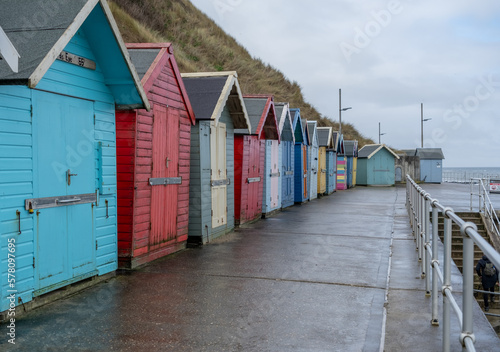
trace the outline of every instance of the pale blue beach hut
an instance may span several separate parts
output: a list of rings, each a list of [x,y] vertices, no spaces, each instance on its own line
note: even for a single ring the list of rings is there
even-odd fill
[[[275,109],[278,122],[281,141],[279,145],[279,149],[281,164],[281,168],[280,168],[282,188],[281,189],[281,207],[284,208],[294,205],[294,168],[295,146],[295,139],[289,105],[288,103],[275,103]]]
[[[357,179],[357,185],[376,186],[390,186],[395,184],[395,160],[400,158],[392,150],[383,144],[374,144],[370,145],[366,145],[358,151]]]

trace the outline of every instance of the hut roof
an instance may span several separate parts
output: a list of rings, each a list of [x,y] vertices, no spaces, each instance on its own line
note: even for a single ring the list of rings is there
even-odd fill
[[[244,98],[245,105],[247,109],[251,127],[251,134],[256,134],[262,139],[275,139],[280,140],[278,122],[277,122],[274,104],[274,98],[270,95],[245,95]]]
[[[126,46],[128,50],[131,60],[135,67],[145,91],[149,91],[152,87],[155,81],[156,76],[167,64],[173,72],[174,78],[182,96],[188,116],[193,124],[195,123],[195,115],[178,68],[175,58],[173,54],[173,49],[171,43],[127,43]]]
[[[232,119],[235,129],[244,130],[243,133],[249,133],[251,125],[250,121],[238,81],[236,71],[229,71],[227,72],[185,73],[181,74],[185,86],[191,101],[195,115],[197,120],[214,120],[217,124],[224,109],[227,106]]]
[[[326,147],[330,149],[333,148],[332,129],[332,127],[317,127],[318,140],[319,146],[324,147]]]
[[[69,62],[78,59],[62,52],[78,30],[83,30],[98,60],[103,75],[119,109],[142,108],[150,109],[149,103],[138,76],[131,62],[124,43],[106,0],[71,0],[52,2],[48,3],[44,0],[0,0],[0,22],[5,32],[16,48],[20,56],[18,73],[12,72],[4,60],[0,61],[0,85],[26,85],[31,88],[35,88],[55,61],[59,58],[65,58]]]
[[[441,160],[444,159],[444,155],[441,148],[417,148],[415,154],[415,155],[420,157],[421,160],[432,159],[437,159]]]
[[[382,149],[385,149],[391,153],[395,158],[399,159],[399,156],[396,154],[389,148],[384,144],[373,144],[369,145],[366,145],[359,150],[358,154],[358,158],[365,158],[369,159]]]
[[[311,145],[311,140],[309,136],[309,129],[307,121],[305,118],[301,118],[302,128],[303,130],[303,134],[306,138],[306,143],[307,145]]]
[[[314,138],[315,134],[317,138],[317,121],[307,121],[308,129],[309,139],[312,145]]]
[[[300,116],[300,109],[298,108],[290,108],[290,113],[292,121],[294,132],[295,141],[303,143],[306,139],[305,135],[304,134],[304,130],[302,124],[302,120]]]
[[[280,135],[282,140],[292,141],[295,142],[295,137],[293,131],[293,125],[290,112],[289,103],[279,102],[281,103],[275,103],[275,110],[278,121]]]
[[[350,156],[357,157],[358,155],[358,141],[356,140],[345,140],[344,143],[345,155]]]

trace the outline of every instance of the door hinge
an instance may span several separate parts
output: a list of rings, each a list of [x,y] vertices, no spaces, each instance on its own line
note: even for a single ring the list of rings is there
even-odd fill
[[[152,121],[154,125],[155,118],[155,115],[153,112],[152,117]]]
[[[96,124],[96,116],[94,112],[93,119],[94,127]]]
[[[211,215],[213,218],[213,208],[211,211]]]
[[[98,249],[98,242],[96,239],[95,243],[96,247],[95,245],[97,251]]]
[[[227,139],[228,133],[227,135],[227,131],[225,133]]]
[[[35,257],[33,257],[33,265],[32,263],[34,269],[35,267]]]
[[[33,115],[33,106],[31,103],[30,110],[30,115],[32,121]]]

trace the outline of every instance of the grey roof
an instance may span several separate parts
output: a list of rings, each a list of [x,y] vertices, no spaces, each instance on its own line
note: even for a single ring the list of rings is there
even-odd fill
[[[151,66],[154,61],[158,55],[161,49],[128,49],[133,65],[134,65],[139,76],[142,79]]]
[[[337,150],[339,146],[339,132],[337,131],[332,131],[332,142],[334,151],[338,151]]]
[[[259,123],[260,122],[268,99],[266,98],[244,98],[244,100],[248,115],[250,120],[251,128],[251,133],[256,134]]]
[[[283,117],[282,114],[283,114],[283,110],[285,105],[285,103],[275,103],[275,109],[276,115],[278,119],[278,124],[280,124]]]
[[[355,140],[345,140],[344,143],[344,154],[348,156],[356,156],[357,152],[358,152],[357,147],[357,141]]]
[[[314,141],[314,133],[316,129],[317,123],[316,121],[307,121],[308,129],[309,139],[311,144],[311,146]]]
[[[444,155],[441,148],[417,148],[416,151],[415,155],[420,157],[421,160],[430,159],[437,159],[441,160],[444,159]]]
[[[381,146],[377,144],[373,144],[375,145],[367,145],[360,149],[358,153],[358,158],[366,158],[369,156]]]
[[[292,129],[293,129],[290,112],[290,109],[286,109],[287,113],[283,116],[283,111],[285,107],[288,103],[279,102],[274,104],[276,116],[278,121],[278,125],[281,129],[280,132],[281,140],[288,141],[294,141],[294,135]]]
[[[52,2],[48,4],[46,0],[0,0],[0,24],[20,55],[19,64],[19,72],[15,73],[11,71],[5,60],[0,60],[0,84],[27,84],[29,78],[76,17],[88,0],[71,0]]]
[[[215,77],[183,77],[183,81],[197,120],[205,120],[211,118],[227,80],[227,76],[219,76]]]
[[[317,129],[318,139],[319,146],[325,147],[329,147],[329,142],[330,130],[326,129]]]

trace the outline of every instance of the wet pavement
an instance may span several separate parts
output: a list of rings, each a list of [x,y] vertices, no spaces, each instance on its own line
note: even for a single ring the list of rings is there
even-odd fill
[[[274,217],[251,224],[200,248],[186,250],[110,280],[70,297],[32,311],[16,321],[16,346],[8,344],[6,333],[0,340],[0,351],[381,351],[441,351],[441,328],[430,326],[430,299],[425,297],[424,281],[420,279],[420,271],[406,213],[404,188],[375,188],[357,187],[302,205],[289,208]],[[499,351],[500,341],[479,308],[475,306],[477,349],[483,351]],[[461,276],[454,267],[453,288],[458,294],[461,289]],[[457,327],[452,327],[453,350],[460,350]],[[5,323],[0,328],[7,332]]]

